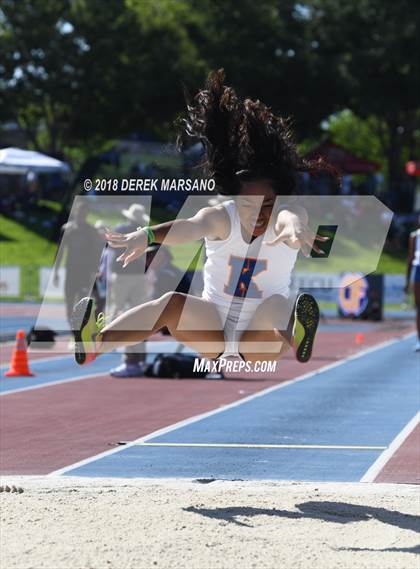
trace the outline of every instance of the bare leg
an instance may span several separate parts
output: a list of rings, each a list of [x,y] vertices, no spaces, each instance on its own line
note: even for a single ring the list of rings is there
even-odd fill
[[[290,348],[292,343],[293,313],[294,298],[288,299],[280,295],[274,295],[260,304],[255,313],[247,329],[242,335],[240,343],[240,353],[244,356],[245,360],[255,362],[256,360],[271,361],[277,361]]]
[[[164,295],[158,299],[144,303],[125,312],[104,328],[103,332],[97,340],[97,354],[111,351],[116,347],[127,346],[139,343],[164,326],[168,328],[174,338],[207,357],[214,357],[224,351],[224,341],[223,326],[215,306],[204,300],[193,296],[175,292],[171,292]]]

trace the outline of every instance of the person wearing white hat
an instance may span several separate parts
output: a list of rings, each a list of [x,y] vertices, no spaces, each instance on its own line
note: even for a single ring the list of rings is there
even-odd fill
[[[62,228],[61,244],[58,250],[54,266],[53,281],[55,286],[59,286],[59,269],[63,260],[65,269],[64,290],[67,317],[70,322],[75,300],[91,289],[96,271],[96,267],[92,265],[92,259],[99,258],[104,245],[104,238],[100,236],[97,228],[87,222],[88,206],[80,201],[75,207],[72,217]],[[83,251],[83,256],[79,253]]]
[[[127,209],[122,209],[122,215],[132,222],[137,226],[142,225],[140,226],[147,225],[150,221],[150,216],[145,212],[145,208],[143,205],[134,203]]]

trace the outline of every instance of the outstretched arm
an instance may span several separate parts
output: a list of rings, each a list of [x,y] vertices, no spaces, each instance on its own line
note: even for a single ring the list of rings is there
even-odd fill
[[[179,244],[198,240],[206,237],[214,239],[219,237],[219,235],[223,230],[223,226],[220,208],[214,207],[204,208],[191,218],[185,219],[180,219],[159,224],[150,227],[154,235],[155,242],[170,245]],[[138,229],[137,231],[126,234],[117,233],[109,230],[106,231],[106,238],[110,246],[116,248],[125,248],[125,251],[119,256],[117,260],[123,262],[124,267],[131,262],[142,255],[148,247],[148,235],[146,229]]]
[[[286,206],[279,211],[275,225],[274,230],[277,236],[274,240],[266,243],[270,246],[282,242],[294,249],[300,249],[308,257],[312,249],[318,253],[323,255],[323,251],[319,248],[315,242],[325,242],[329,240],[329,237],[322,237],[313,233],[308,226],[308,215],[306,209],[301,206],[297,205]]]

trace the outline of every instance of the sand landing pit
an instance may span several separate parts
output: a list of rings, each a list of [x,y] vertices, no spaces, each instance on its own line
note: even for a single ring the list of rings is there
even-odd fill
[[[419,539],[419,487],[409,485],[218,481],[205,480],[196,481],[180,480],[56,478],[11,476],[0,479],[0,484],[22,488],[24,492],[0,492],[1,516],[1,569],[87,569],[214,568],[299,568],[418,569]]]

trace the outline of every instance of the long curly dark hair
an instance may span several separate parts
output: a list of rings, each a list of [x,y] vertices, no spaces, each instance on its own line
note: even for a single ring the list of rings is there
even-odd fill
[[[239,193],[242,181],[269,180],[276,194],[283,195],[290,195],[296,192],[298,172],[307,172],[311,174],[326,172],[338,179],[338,172],[323,159],[307,160],[300,156],[294,142],[290,120],[277,116],[262,101],[249,99],[241,100],[232,88],[224,85],[225,74],[223,68],[210,73],[204,87],[192,99],[186,92],[187,106],[187,117],[181,121],[183,130],[178,138],[178,148],[184,148],[188,140],[202,141],[205,149],[205,158],[203,165],[207,175],[214,178],[219,194],[234,195]]]

